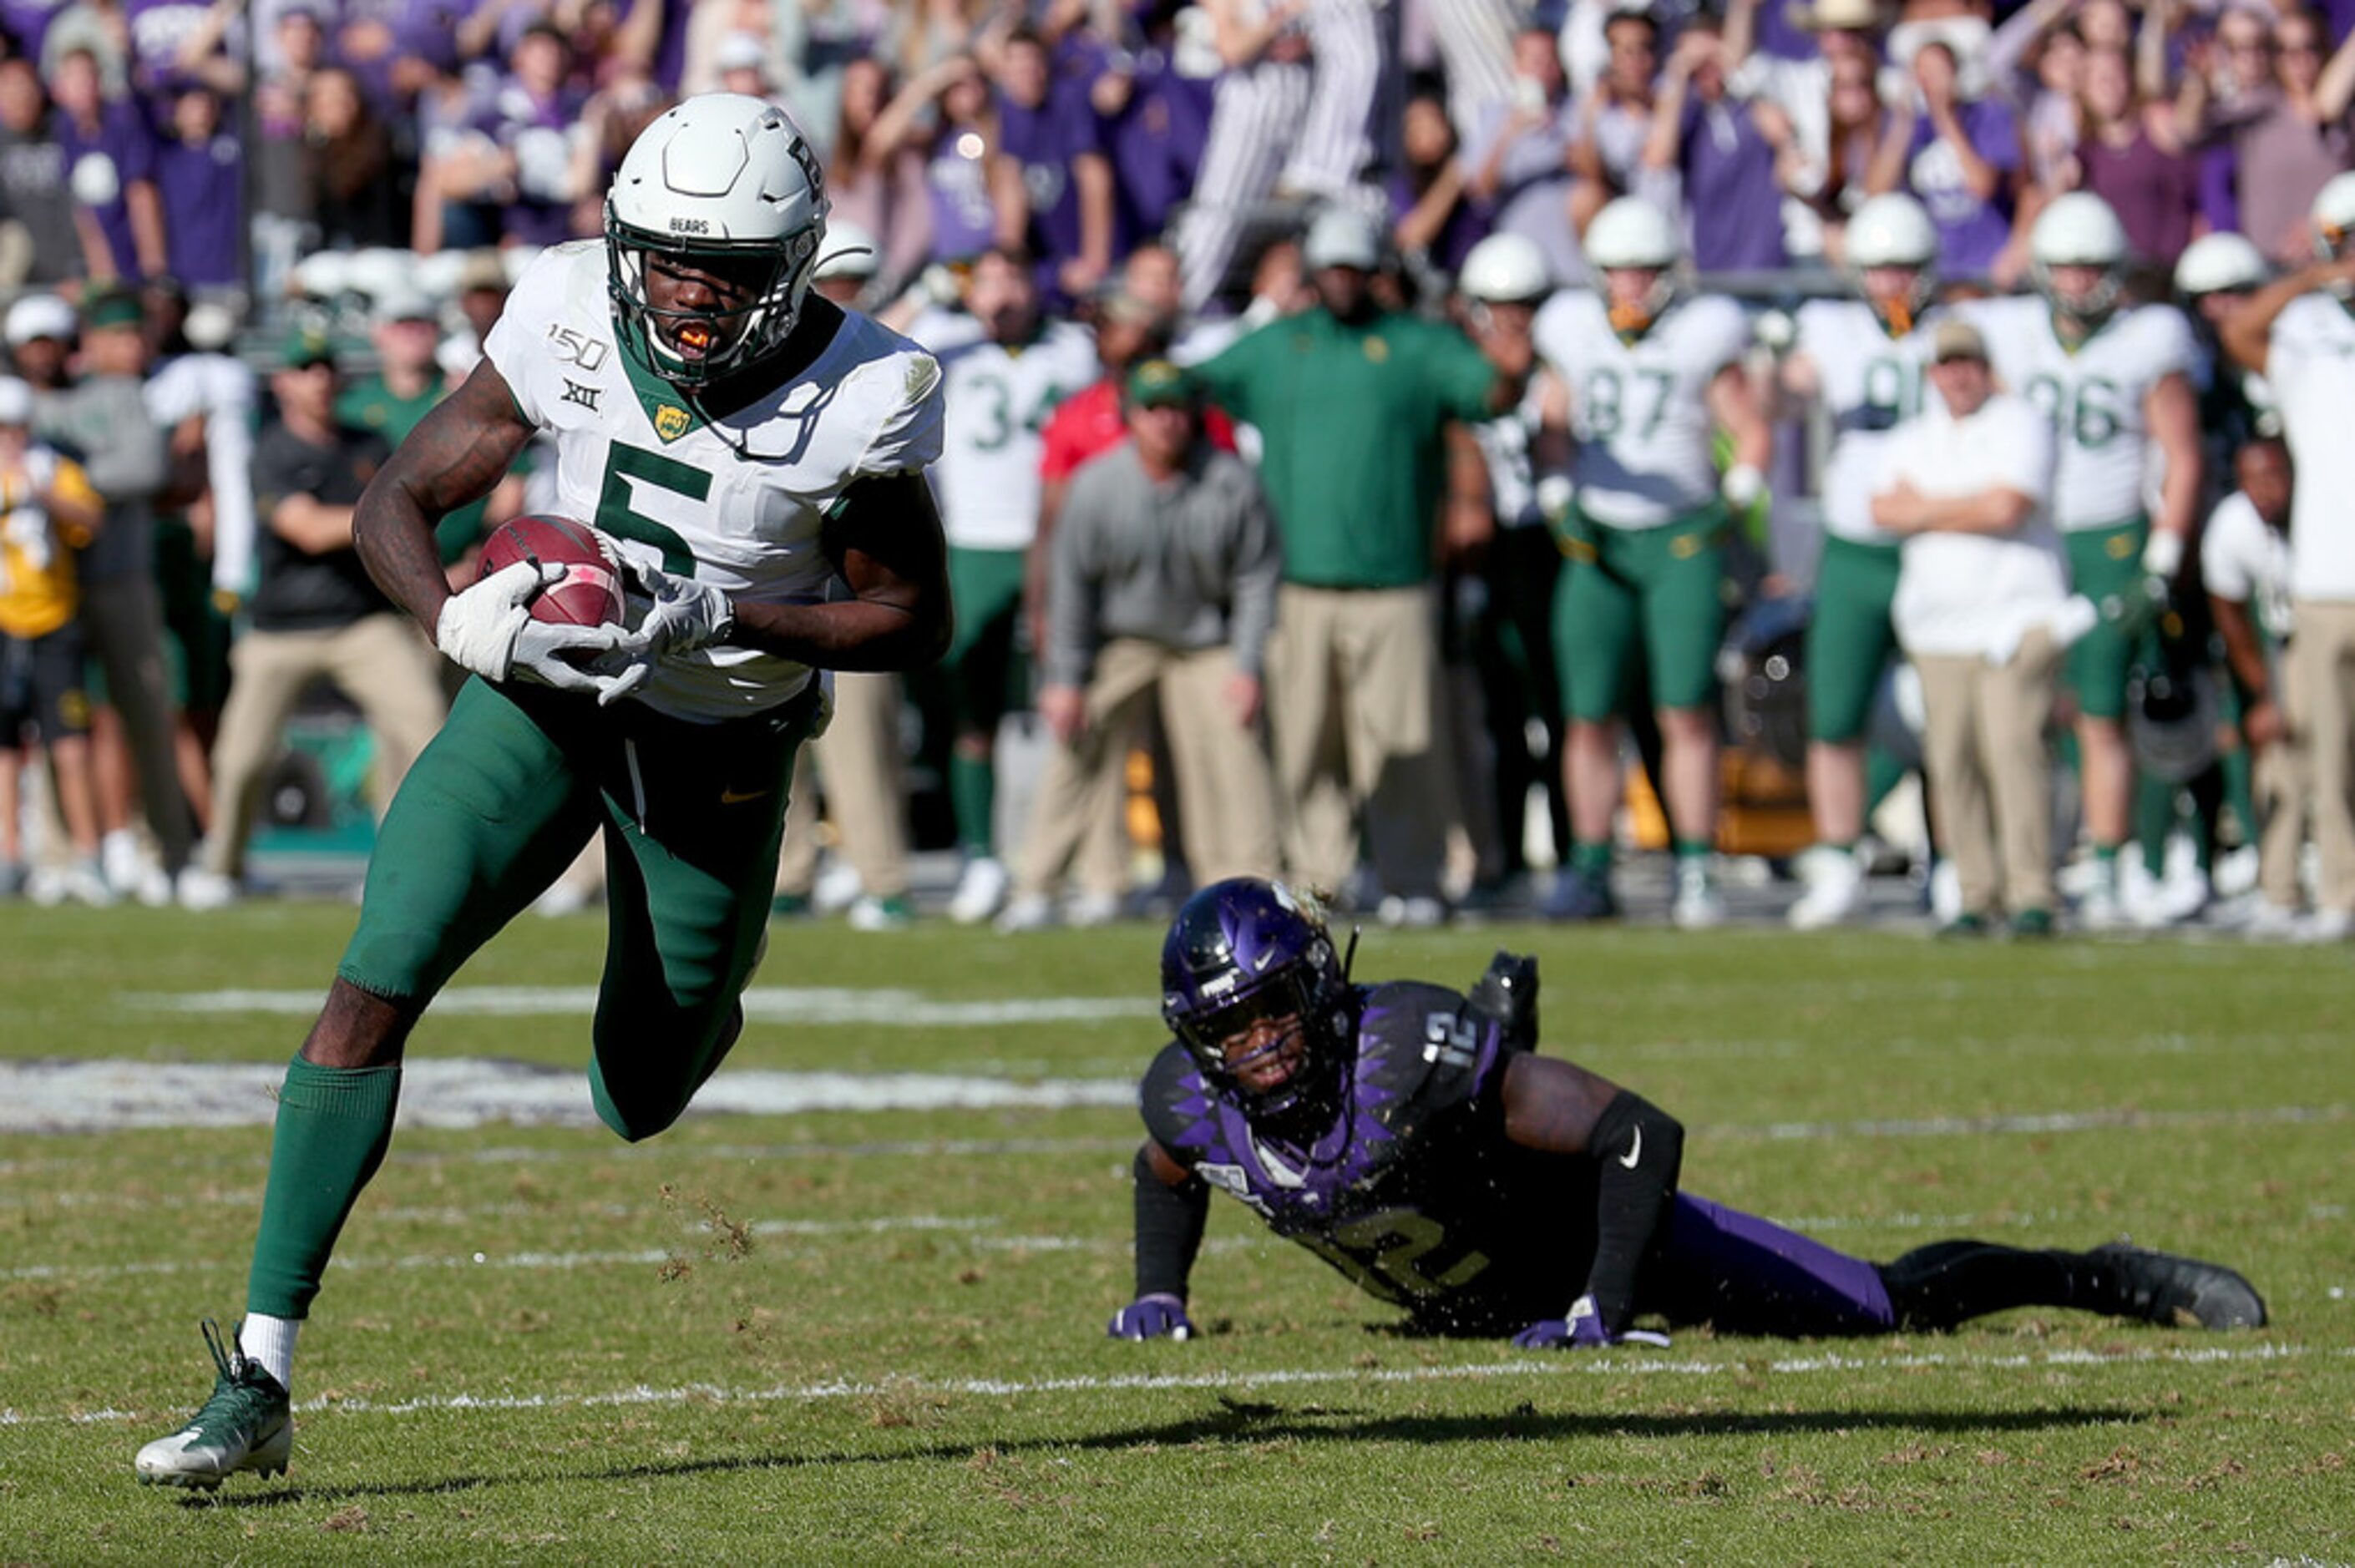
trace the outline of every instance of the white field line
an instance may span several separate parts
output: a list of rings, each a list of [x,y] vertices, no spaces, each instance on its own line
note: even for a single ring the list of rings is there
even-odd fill
[[[975,1028],[1023,1023],[1093,1022],[1158,1018],[1158,1005],[1149,998],[1045,997],[943,1001],[905,989],[800,988],[757,987],[743,992],[742,1000],[749,1021],[802,1025],[911,1028]],[[432,1004],[436,1016],[549,1017],[592,1018],[600,994],[597,987],[460,986],[444,991]],[[129,994],[123,1002],[145,1011],[191,1014],[252,1014],[309,1018],[318,1012],[324,994],[316,990],[232,989],[201,992]]]
[[[332,1258],[327,1267],[333,1271],[443,1270],[481,1267],[537,1272],[656,1265],[676,1257],[699,1254],[713,1243],[710,1232],[683,1232],[670,1246],[623,1249],[525,1250]],[[994,1235],[978,1234],[1000,1222],[913,1215],[906,1220],[890,1219],[837,1224],[783,1221],[757,1222],[747,1227],[753,1235],[792,1237],[910,1232],[950,1233],[973,1250],[1010,1253],[1128,1252],[1132,1242],[1126,1234],[1108,1232],[1102,1235],[1030,1234]],[[0,1270],[0,1279],[81,1281],[214,1273],[233,1267],[233,1259],[142,1259],[112,1263],[24,1265]],[[1205,1240],[1204,1253],[1273,1250],[1283,1244],[1272,1234],[1255,1232]]]
[[[313,1399],[295,1404],[301,1414],[399,1415],[700,1404],[749,1404],[860,1398],[934,1396],[1005,1399],[1053,1394],[1241,1390],[1339,1384],[1374,1386],[1521,1377],[1715,1376],[1832,1376],[1934,1369],[2097,1371],[2157,1364],[2196,1366],[2280,1362],[2308,1357],[2355,1358],[2355,1346],[2317,1350],[2291,1343],[2248,1346],[2104,1351],[2077,1350],[2005,1353],[1966,1351],[1854,1355],[1826,1351],[1772,1360],[1634,1357],[1610,1351],[1528,1356],[1493,1362],[1388,1369],[1281,1369],[1255,1372],[1090,1375],[1026,1380],[896,1378],[879,1382],[839,1380],[746,1390],[700,1383],[658,1389],[645,1384],[598,1393],[455,1394],[394,1402]],[[0,1427],[60,1424],[85,1425],[141,1420],[143,1413],[111,1408],[76,1414],[0,1410]]]

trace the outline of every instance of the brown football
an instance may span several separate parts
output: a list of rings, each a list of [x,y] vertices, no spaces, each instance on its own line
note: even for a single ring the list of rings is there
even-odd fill
[[[623,578],[611,554],[594,529],[576,520],[549,515],[525,515],[495,529],[481,549],[478,577],[486,577],[516,562],[527,560],[565,568],[563,579],[545,585],[528,605],[534,618],[545,622],[592,626],[622,621],[624,611]]]

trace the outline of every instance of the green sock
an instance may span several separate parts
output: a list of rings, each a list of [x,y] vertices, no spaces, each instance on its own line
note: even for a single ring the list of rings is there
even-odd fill
[[[2118,861],[2123,845],[2115,843],[2098,844],[2094,845],[2094,858],[2103,885],[2114,891],[2118,887]]]
[[[2238,842],[2243,845],[2255,844],[2258,836],[2257,813],[2254,797],[2253,762],[2250,752],[2243,747],[2236,746],[2223,755],[2220,763],[2223,780],[2225,808],[2238,825]]]
[[[1681,863],[1708,857],[1713,853],[1713,846],[1709,841],[1700,841],[1678,838],[1674,842],[1674,854],[1678,863]]]
[[[1572,870],[1578,875],[1593,880],[1606,879],[1612,868],[1613,857],[1612,846],[1607,842],[1592,842],[1573,841],[1571,858]]]
[[[2178,785],[2145,776],[2137,777],[2136,829],[2146,869],[2155,879],[2164,874],[2168,843],[2179,819]]]
[[[289,1065],[280,1097],[260,1228],[249,1283],[248,1311],[288,1319],[304,1319],[341,1228],[359,1194],[380,1163],[390,1141],[400,1079],[400,1066],[345,1070],[321,1067],[297,1057]]]
[[[949,783],[954,818],[961,843],[970,853],[981,857],[993,853],[994,770],[990,762],[953,749],[949,764]]]

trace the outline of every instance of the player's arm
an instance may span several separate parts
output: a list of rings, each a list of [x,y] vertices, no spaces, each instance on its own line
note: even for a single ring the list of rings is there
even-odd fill
[[[936,662],[948,644],[953,624],[943,526],[930,486],[921,472],[911,471],[864,478],[850,485],[826,518],[820,546],[851,590],[850,599],[825,604],[736,604],[724,640],[817,668],[844,671],[900,671]]]
[[[460,388],[433,408],[378,471],[351,513],[351,541],[377,585],[432,633],[441,652],[469,672],[498,683],[515,673],[559,689],[603,696],[621,688],[617,675],[588,672],[576,660],[611,652],[623,636],[618,626],[583,627],[537,621],[527,607],[543,585],[540,566],[521,560],[460,592],[453,592],[440,559],[433,526],[448,513],[480,499],[496,487],[535,433],[493,362],[485,358]]]
[[[2227,597],[2211,590],[2208,596],[2211,617],[2223,644],[2228,670],[2249,697],[2243,716],[2243,732],[2254,750],[2282,738],[2286,727],[2273,686],[2271,673],[2249,600]]]
[[[1192,1330],[1185,1311],[1191,1269],[1199,1249],[1209,1203],[1209,1185],[1169,1155],[1157,1140],[1148,1137],[1133,1162],[1135,1292],[1133,1302],[1114,1315],[1108,1328],[1109,1337],[1135,1340],[1167,1337],[1184,1340]]]
[[[2260,376],[2267,374],[2272,328],[2282,313],[2298,298],[2355,276],[2355,261],[2345,260],[2318,262],[2284,276],[2256,291],[2239,310],[2227,316],[2219,325],[2220,341],[2228,355],[2246,369]]]
[[[2188,377],[2179,370],[2161,376],[2145,396],[2145,417],[2147,429],[2166,457],[2160,507],[2142,559],[2146,573],[2172,582],[2181,569],[2196,525],[2204,474],[2198,404]]]
[[[489,493],[534,437],[535,428],[523,418],[503,376],[485,358],[456,391],[433,408],[378,470],[352,512],[352,541],[377,585],[430,631],[435,630],[451,590],[440,558],[433,528],[444,515]]]
[[[1515,1340],[1525,1345],[1603,1345],[1622,1339],[1634,1310],[1640,1272],[1669,1214],[1680,1171],[1683,1129],[1675,1119],[1633,1093],[1565,1060],[1524,1053],[1508,1057],[1501,1090],[1506,1138],[1524,1149],[1591,1160],[1596,1171],[1595,1248],[1584,1291],[1565,1318],[1534,1324]]]

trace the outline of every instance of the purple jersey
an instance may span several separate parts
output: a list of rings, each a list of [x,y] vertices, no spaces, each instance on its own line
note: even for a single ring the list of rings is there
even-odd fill
[[[1940,237],[1941,270],[1959,278],[1983,275],[2009,239],[2012,203],[2008,192],[1999,191],[1994,200],[1982,200],[1966,186],[1960,158],[1940,137],[1928,115],[1917,121],[1907,163],[1908,185],[1928,210]],[[2009,107],[1994,98],[1984,98],[1960,106],[1958,117],[1975,152],[2002,175],[2017,172],[2022,161],[2017,122]]]
[[[72,0],[0,0],[0,31],[5,31],[16,46],[14,52],[16,56],[37,61],[41,58],[42,44],[50,23]]]
[[[1176,207],[1191,194],[1206,143],[1213,82],[1179,77],[1156,55],[1141,59],[1129,105],[1109,127],[1109,152],[1114,164],[1120,238],[1116,248],[1123,250],[1160,234]]]
[[[968,260],[988,249],[996,239],[996,212],[989,190],[986,164],[979,153],[985,143],[979,132],[947,124],[938,136],[925,164],[925,180],[931,215],[931,260],[946,262]]]
[[[231,285],[242,281],[239,244],[244,202],[242,156],[237,137],[224,131],[206,143],[194,144],[176,140],[164,143],[155,154],[154,172],[164,213],[169,271],[179,282],[192,286]]]
[[[1751,104],[1730,100],[1712,104],[1695,98],[1685,106],[1679,147],[1684,201],[1692,221],[1692,266],[1702,272],[1782,268],[1786,262],[1781,216],[1781,191],[1774,175],[1775,153],[1758,130]]]
[[[1277,1233],[1310,1249],[1371,1295],[1408,1308],[1424,1325],[1458,1331],[1508,1330],[1561,1312],[1583,1282],[1594,1245],[1595,1181],[1592,1161],[1529,1151],[1505,1138],[1501,1102],[1503,1069],[1511,1054],[1493,1022],[1468,1020],[1463,997],[1442,987],[1404,980],[1360,989],[1357,1053],[1345,1105],[1306,1147],[1268,1142],[1236,1107],[1211,1092],[1184,1049],[1173,1043],[1156,1059],[1144,1082],[1143,1108],[1149,1132],[1176,1160],[1255,1211]]]
[[[485,115],[483,129],[517,157],[516,195],[504,209],[503,230],[509,238],[543,247],[569,238],[573,202],[569,195],[573,142],[583,132],[580,122],[583,99],[570,90],[561,90],[551,99],[538,100],[511,79],[499,89]]]
[[[1072,167],[1080,155],[1103,153],[1101,132],[1084,90],[1065,89],[1050,91],[1044,104],[1028,109],[1001,95],[998,101],[1002,152],[1018,161],[1030,208],[1030,246],[1045,269],[1080,256],[1082,232],[1079,191]]]
[[[116,189],[111,200],[89,207],[102,232],[118,272],[127,280],[142,276],[123,191],[135,181],[153,179],[155,141],[138,108],[126,101],[104,104],[96,132],[88,135],[69,116],[60,115],[56,122],[57,140],[63,153],[69,181],[98,176],[81,174],[86,167],[111,176]]]

